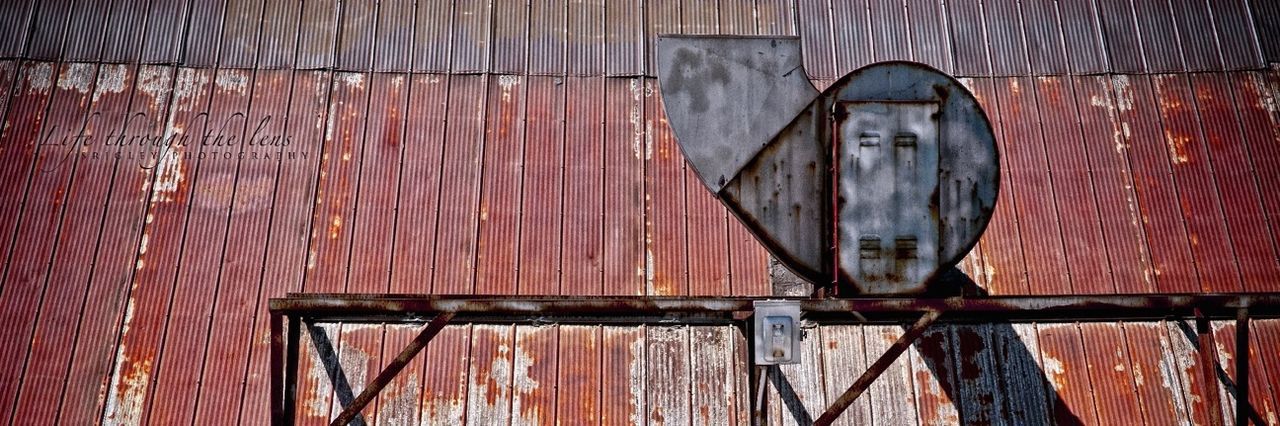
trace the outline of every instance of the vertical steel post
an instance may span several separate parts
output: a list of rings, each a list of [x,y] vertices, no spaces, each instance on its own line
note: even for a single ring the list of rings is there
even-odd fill
[[[1221,404],[1221,398],[1218,387],[1217,371],[1218,361],[1216,354],[1216,346],[1210,322],[1199,308],[1194,309],[1198,337],[1197,342],[1202,375],[1201,379],[1208,409],[1209,423],[1214,426],[1221,426],[1223,422],[1223,414]]]
[[[1236,360],[1236,425],[1244,425],[1248,423],[1249,415],[1252,411],[1249,396],[1249,360],[1251,356],[1249,348],[1249,317],[1247,308],[1238,308],[1236,318]]]
[[[283,327],[284,316],[279,313],[273,312],[269,314],[270,342],[269,354],[270,362],[270,377],[269,381],[271,402],[270,400],[271,424],[276,425],[284,425],[284,388],[286,380],[284,376],[285,351]]]

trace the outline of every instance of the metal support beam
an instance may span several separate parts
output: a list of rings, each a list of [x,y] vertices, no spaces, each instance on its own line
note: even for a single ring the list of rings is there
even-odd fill
[[[767,425],[766,412],[767,414],[767,408],[766,404],[767,400],[768,378],[768,366],[755,366],[752,370],[752,374],[755,379],[755,383],[756,391],[752,399],[752,424],[756,426],[763,426]]]
[[[1249,361],[1250,357],[1249,332],[1249,313],[1247,308],[1237,309],[1236,324],[1236,347],[1235,352],[1236,370],[1236,425],[1247,425],[1252,411],[1249,396]]]
[[[1198,307],[1195,311],[1196,330],[1198,335],[1197,346],[1202,376],[1201,381],[1209,412],[1209,424],[1213,426],[1222,426],[1223,416],[1217,376],[1218,362],[1217,349],[1211,324]]]
[[[426,345],[455,315],[451,312],[442,312],[429,322],[407,347],[403,349],[395,359],[391,361],[339,415],[332,421],[331,426],[344,426],[351,422],[377,395]]]
[[[853,383],[814,423],[814,426],[828,426],[836,419],[909,347],[942,313],[937,311],[932,311],[926,313],[910,328]]]

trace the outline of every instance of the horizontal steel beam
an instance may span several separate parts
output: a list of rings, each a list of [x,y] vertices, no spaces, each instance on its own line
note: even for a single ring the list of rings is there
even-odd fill
[[[744,297],[646,297],[640,296],[532,297],[455,295],[315,294],[292,294],[287,297],[270,299],[271,312],[313,321],[386,322],[422,322],[439,312],[455,312],[454,322],[664,323],[735,323],[749,316],[753,301],[778,298]],[[931,298],[886,298],[798,299],[805,318],[819,322],[895,322],[912,321],[925,311],[946,312],[945,322],[998,321],[1073,321],[1150,320],[1174,316],[1190,317],[1198,310],[1211,319],[1235,319],[1238,309],[1247,308],[1251,317],[1280,317],[1280,293],[1261,294],[1209,294],[1002,296]]]

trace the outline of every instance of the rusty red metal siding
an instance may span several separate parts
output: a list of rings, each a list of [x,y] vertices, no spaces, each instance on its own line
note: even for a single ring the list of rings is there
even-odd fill
[[[1005,163],[1000,202],[988,233],[960,268],[992,294],[1276,291],[1280,248],[1280,159],[1276,69],[1276,9],[1265,1],[785,1],[673,1],[255,2],[117,1],[108,6],[49,0],[5,4],[0,19],[13,35],[0,43],[0,201],[5,327],[0,417],[42,423],[257,423],[266,418],[266,319],[261,300],[294,291],[515,294],[770,295],[766,252],[690,175],[666,123],[652,56],[654,36],[667,33],[795,34],[802,38],[808,73],[823,87],[849,70],[879,60],[913,59],[965,77],[995,126]],[[744,340],[735,329],[703,326],[459,325],[448,327],[364,414],[371,423],[644,423],[745,424],[749,405]],[[1206,390],[1219,385],[1228,417],[1233,407],[1228,384],[1205,384],[1190,325],[1171,322],[935,325],[847,415],[845,423],[1063,422],[1174,424],[1207,420]],[[322,324],[303,336],[304,352],[298,413],[304,423],[323,424],[417,332],[413,327]],[[769,416],[787,425],[814,415],[902,330],[891,325],[811,328],[802,364],[775,371]],[[187,144],[163,159],[106,158],[134,148],[97,145],[59,167],[63,147],[40,142],[81,125],[90,136],[124,132],[190,137],[287,135],[290,146]],[[1259,423],[1275,423],[1280,376],[1277,322],[1255,320],[1250,394]],[[1215,324],[1224,374],[1234,378],[1233,324]],[[340,366],[349,388],[333,388],[326,364]],[[238,157],[295,152],[307,154],[279,162]]]

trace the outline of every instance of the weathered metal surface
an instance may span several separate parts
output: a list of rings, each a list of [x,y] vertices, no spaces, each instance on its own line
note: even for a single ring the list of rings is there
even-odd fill
[[[644,16],[644,6],[653,7],[654,3],[641,0],[613,1],[605,5],[604,41],[605,57],[604,74],[610,76],[633,76],[639,74],[644,74],[646,62],[646,20],[637,18]],[[718,10],[714,8],[707,9]]]
[[[1107,424],[1108,420],[1099,419],[1096,404],[1096,394],[1093,390],[1095,385],[1090,382],[1089,367],[1080,330],[1075,323],[1038,325],[1038,342],[1049,387],[1049,392],[1053,395],[1051,409],[1054,424]],[[1107,386],[1104,382],[1097,386]]]
[[[567,34],[565,3],[559,0],[551,0],[542,2],[530,2],[528,73],[532,75],[563,75],[565,68],[565,45]],[[419,5],[419,10],[424,9]]]
[[[848,389],[841,394],[821,416],[814,421],[815,425],[829,425],[838,417],[865,391],[872,387],[877,388],[872,397],[873,410],[887,408],[889,410],[877,410],[877,421],[884,421],[891,424],[918,423],[913,399],[902,397],[912,394],[909,369],[910,365],[909,361],[897,362],[898,358],[910,347],[942,313],[934,311],[926,313],[904,332],[899,333],[889,327],[871,327],[864,337],[868,354],[876,353],[880,354]],[[878,376],[888,373],[886,380],[877,381]]]
[[[1080,118],[1083,113],[1075,108],[1076,92],[1070,79],[1057,77],[1038,77],[1032,86],[1043,134],[1043,147],[1052,183],[1053,206],[1059,221],[1065,263],[1070,275],[1069,290],[1074,293],[1105,294],[1118,292],[1112,281],[1112,272],[1108,264],[1109,248],[1105,243],[1097,194],[1090,175],[1092,165],[1088,153],[1094,149],[1115,152],[1114,146],[1091,147],[1086,145]]]
[[[525,125],[527,110],[527,80],[517,76],[498,76],[495,84],[489,84],[485,126],[485,137],[480,186],[478,232],[476,247],[475,292],[481,294],[517,294],[517,271],[520,260],[519,220],[524,211],[511,200],[519,200],[522,196],[524,161],[527,140]]]
[[[1135,414],[1141,414],[1142,403],[1139,398],[1137,386],[1147,386],[1147,378],[1137,373],[1131,363],[1123,327],[1109,324],[1079,323],[1083,351],[1086,361],[1091,394],[1095,388],[1108,389],[1107,396],[1093,398],[1095,404],[1099,422],[1103,424],[1130,421],[1135,418]],[[1143,383],[1137,383],[1140,376]]]
[[[819,343],[822,350],[822,368],[824,372],[832,372],[835,374],[822,374],[825,401],[834,401],[853,384],[857,377],[855,372],[866,371],[868,363],[864,335],[864,327],[849,325],[829,325],[818,328],[816,333],[810,332],[809,339],[822,339]],[[833,424],[850,425],[871,424],[874,414],[870,398],[859,398],[846,408],[843,414],[836,419]]]
[[[1027,75],[1032,71],[1029,65],[1027,49],[1023,29],[1023,19],[1022,12],[1019,7],[1020,2],[1013,0],[990,0],[981,3],[982,14],[986,24],[985,35],[989,44],[989,52],[993,76],[1015,76]],[[971,3],[961,3],[967,7],[974,7],[978,6]]]
[[[372,68],[376,36],[375,29],[394,24],[390,22],[377,22],[379,4],[368,2],[342,2],[339,21],[336,29],[338,33],[336,43],[336,69],[351,71],[366,71]],[[383,42],[390,43],[390,39]]]
[[[1108,14],[1114,9],[1119,17],[1132,16],[1132,11],[1123,9],[1128,5],[1115,2],[1098,3],[1083,1],[1055,2],[1062,29],[1063,47],[1066,52],[1068,68],[1075,74],[1093,73],[1111,69],[1112,64],[1108,62],[1110,54],[1135,55],[1139,54],[1132,48],[1133,44],[1126,44],[1126,37],[1133,37],[1133,27],[1130,25],[1104,26],[1114,19],[1119,19]],[[1110,30],[1114,28],[1119,31],[1114,41],[1104,40],[1101,27],[1106,27],[1107,37],[1113,37]]]
[[[356,192],[359,205],[353,221],[352,254],[349,267],[351,276],[363,278],[353,282],[350,291],[358,286],[372,291],[387,291],[393,265],[393,238],[398,220],[396,207],[399,203],[402,156],[406,145],[405,130],[408,125],[407,113],[408,101],[413,87],[408,74],[380,74],[371,75],[369,103],[360,166]]]
[[[875,61],[875,51],[872,45],[870,26],[865,24],[867,17],[867,7],[866,0],[855,0],[851,1],[839,1],[831,2],[831,15],[834,52],[838,69],[842,71],[841,76],[845,72],[859,68]]]
[[[1276,206],[1280,206],[1280,191],[1268,191],[1265,182],[1280,182],[1280,146],[1265,142],[1280,138],[1280,117],[1276,117],[1277,107],[1274,100],[1277,93],[1275,86],[1268,86],[1267,78],[1260,74],[1246,73],[1236,78],[1228,78],[1232,97],[1235,99],[1240,127],[1252,169],[1255,171],[1264,208],[1262,214],[1270,225],[1272,241],[1280,240],[1280,228],[1274,224],[1280,224],[1280,212],[1276,211]],[[1258,289],[1266,286],[1263,281],[1245,280],[1245,289]]]
[[[1204,135],[1201,131],[1202,124],[1196,110],[1196,102],[1189,79],[1185,76],[1164,75],[1153,77],[1154,94],[1161,122],[1164,126],[1164,142],[1172,174],[1173,183],[1177,190],[1177,200],[1186,230],[1201,291],[1242,291],[1242,282],[1238,265],[1239,259],[1231,246],[1230,227],[1222,214],[1223,197],[1215,182],[1216,178]],[[1235,193],[1232,197],[1239,197],[1245,194]]]
[[[980,3],[946,2],[953,40],[955,51],[955,74],[966,76],[990,76],[991,70],[987,49],[988,41]]]
[[[1165,72],[1183,69],[1183,55],[1179,45],[1179,39],[1176,28],[1177,24],[1167,1],[1146,0],[1133,0],[1133,6],[1141,44],[1145,59],[1146,68],[1133,71]]]
[[[906,0],[907,14],[907,23],[913,27],[909,32],[912,51],[914,61],[926,64],[948,73],[954,72],[953,57],[953,47],[951,37],[951,30],[947,24],[947,17],[942,2],[930,0]]]
[[[1031,73],[1038,75],[1064,74],[1068,71],[1067,52],[1063,37],[1068,35],[1064,24],[1080,25],[1069,21],[1073,16],[1063,14],[1061,23],[1058,11],[1062,8],[1080,8],[1082,2],[1072,2],[1076,5],[1061,5],[1057,2],[1037,1],[1021,2],[1020,6],[1026,37],[1027,59],[1029,60]],[[1096,37],[1093,37],[1094,44],[1085,44],[1094,47],[1091,51],[1096,51]],[[1088,13],[1089,23],[1093,21],[1093,13]],[[1077,36],[1073,32],[1070,36]],[[1083,5],[1087,8],[1092,5]]]
[[[655,395],[643,391],[656,388],[677,389],[678,375],[689,376],[690,372],[687,359],[691,349],[684,335],[688,332],[685,328],[623,327],[601,327],[601,362],[599,390],[600,404],[600,424],[619,425],[643,423],[650,412],[661,410],[662,401]],[[651,341],[651,336],[659,336],[667,338],[657,343]],[[668,363],[655,368],[653,366],[655,361]],[[688,403],[688,399],[676,397],[675,401]],[[668,370],[666,374],[657,373],[664,369]]]
[[[917,24],[908,21],[907,12],[903,1],[887,0],[870,0],[868,6],[872,10],[877,10],[877,18],[869,20],[869,24],[873,46],[875,61],[902,60],[912,60],[914,48],[911,38]],[[837,77],[844,73],[840,73],[832,77]],[[925,27],[924,24],[917,27]]]
[[[488,76],[455,76],[450,78],[449,101],[441,166],[447,173],[441,172],[440,188],[436,194],[438,205],[437,229],[433,264],[431,293],[464,294],[475,291],[474,281],[477,228],[480,217],[479,202],[483,154],[485,147],[485,124]]]
[[[1132,2],[1088,2],[1096,7],[1096,18],[1090,15],[1089,19],[1097,19],[1100,23],[1100,30],[1108,35],[1105,41],[1106,57],[1110,63],[1110,68],[1117,72],[1145,72],[1145,67],[1142,49],[1133,46],[1142,46],[1134,8]],[[1085,2],[1069,2],[1073,5],[1070,10],[1081,10]],[[1070,21],[1078,22],[1081,18],[1082,12],[1074,12]]]
[[[659,38],[658,57],[659,79],[665,110],[686,158],[711,191],[717,194],[801,111],[818,95],[801,69],[800,47],[796,38],[750,37],[671,37]]]
[[[373,36],[374,43],[373,48],[373,70],[378,71],[410,71],[413,51],[413,40],[415,3],[411,0],[388,0],[378,2],[377,17],[377,27]]]
[[[831,12],[831,6],[826,2],[798,2],[794,8],[800,22],[806,23],[799,26],[800,43],[805,74],[816,79],[832,79],[844,74],[837,71],[837,64],[834,43]],[[664,71],[660,69],[659,74]]]
[[[293,62],[294,67],[302,69],[311,69],[328,68],[334,66],[334,48],[336,40],[339,10],[339,2],[306,2],[301,5],[299,22],[296,36],[298,41]]]
[[[647,133],[643,149],[645,161],[645,226],[645,257],[646,261],[645,294],[658,296],[688,294],[689,282],[689,263],[683,260],[688,258],[687,231],[682,215],[687,209],[687,190],[685,162],[661,104],[661,98],[656,94],[648,97],[645,107]],[[695,187],[697,191],[704,192],[701,188]]]
[[[524,171],[520,205],[521,214],[519,220],[520,237],[517,294],[559,294],[561,286],[561,216],[564,191],[565,141],[565,99],[566,91],[563,79],[555,77],[531,76],[528,80],[528,92],[525,127]]]
[[[508,74],[521,74],[525,72],[527,60],[527,46],[529,42],[529,2],[518,0],[495,0],[492,6],[496,11],[493,16],[492,43],[492,63],[490,67],[490,72]]]
[[[416,74],[411,77],[408,102],[405,117],[418,117],[406,123],[404,133],[397,212],[391,268],[391,280],[393,288],[409,291],[424,291],[430,288],[434,263],[426,260],[435,258],[436,240],[428,237],[436,235],[440,201],[439,192],[443,172],[440,166],[445,144],[445,127],[450,101],[451,77],[437,74]],[[401,224],[416,224],[416,226],[398,226]],[[469,95],[474,93],[458,93]]]
[[[645,261],[644,252],[644,131],[644,80],[638,78],[605,79],[605,98],[611,101],[603,107],[604,132],[603,139],[604,160],[603,164],[603,274],[605,294],[644,294]],[[690,257],[689,262],[696,263],[697,257]],[[716,248],[707,251],[723,252]]]
[[[205,17],[193,16],[192,20],[205,19],[215,23],[221,23],[221,34],[217,31],[207,32],[220,41],[215,50],[210,46],[203,49],[216,53],[219,66],[234,68],[254,68],[259,55],[261,29],[266,22],[264,18],[265,8],[271,2],[261,2],[250,0],[229,0],[222,8],[222,16]],[[200,53],[189,48],[188,53],[203,55],[212,53]],[[199,37],[193,33],[191,37]]]
[[[605,22],[605,5],[604,0],[577,0],[575,1],[566,1],[565,63],[565,74],[572,76],[592,76],[601,75],[604,70],[605,60],[605,46],[598,41],[603,39],[605,32],[603,26]]]
[[[603,111],[601,107],[604,89],[601,79],[569,77],[565,79],[566,90],[565,127],[562,215],[561,220],[561,254],[560,258],[561,284],[559,294],[602,294],[604,289],[603,276],[603,176],[604,148],[600,142],[603,131]]]

